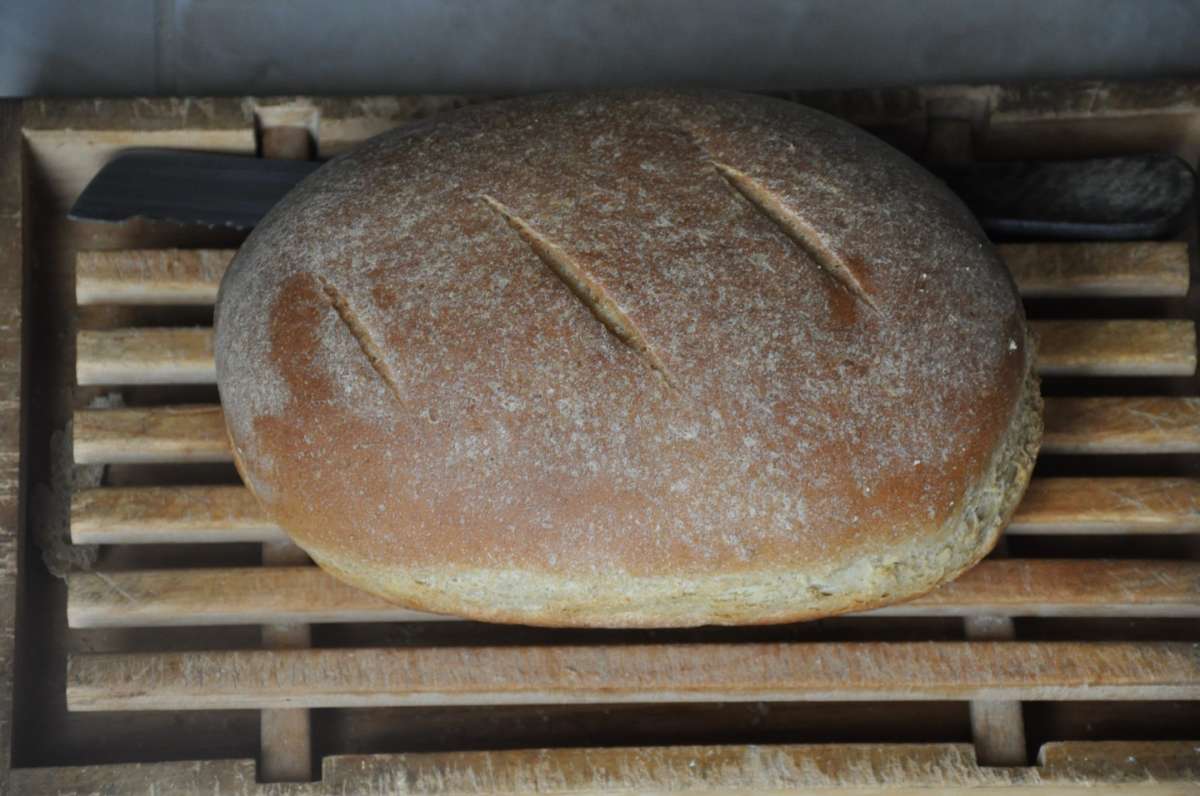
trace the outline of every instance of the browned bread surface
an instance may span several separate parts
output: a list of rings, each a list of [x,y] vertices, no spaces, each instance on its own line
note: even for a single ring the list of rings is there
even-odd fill
[[[1040,406],[1021,306],[1009,275],[974,221],[956,198],[913,162],[860,130],[795,104],[735,93],[615,93],[543,96],[470,107],[379,137],[323,167],[273,210],[242,248],[222,282],[215,323],[218,380],[238,468],[272,516],[323,566],[353,583],[413,607],[491,620],[564,625],[651,626],[788,621],[880,604],[924,592],[986,555],[1026,485],[1040,433]]]

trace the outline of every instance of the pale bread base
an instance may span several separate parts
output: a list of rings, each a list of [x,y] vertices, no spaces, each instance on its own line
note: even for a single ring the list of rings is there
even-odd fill
[[[783,623],[869,609],[914,598],[955,577],[981,560],[994,546],[1022,496],[1030,478],[1042,432],[1042,404],[1038,380],[1031,366],[1007,433],[984,474],[962,499],[961,510],[932,537],[836,568],[805,571],[758,571],[697,578],[664,576],[638,577],[612,572],[600,579],[565,577],[543,571],[434,568],[411,570],[378,567],[345,553],[308,549],[315,562],[337,577],[388,600],[418,610],[461,616],[474,620],[549,626],[598,627],[673,627]]]

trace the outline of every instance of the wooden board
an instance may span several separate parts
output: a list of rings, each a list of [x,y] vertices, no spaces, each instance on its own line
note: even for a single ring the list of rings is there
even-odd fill
[[[733,642],[686,648],[664,644],[631,646],[536,647],[527,639],[665,639],[675,634],[560,634],[471,625],[399,624],[389,605],[352,624],[336,621],[312,590],[339,591],[315,568],[231,569],[222,548],[157,544],[244,541],[266,544],[264,563],[284,538],[241,486],[155,486],[156,463],[229,461],[219,409],[150,403],[211,396],[212,378],[204,324],[233,249],[178,247],[231,246],[134,223],[120,236],[82,228],[78,243],[116,251],[81,253],[71,280],[74,242],[47,244],[42,290],[78,301],[80,336],[68,320],[62,340],[38,348],[80,368],[79,409],[103,391],[85,385],[129,385],[129,409],[80,411],[74,428],[82,463],[103,464],[113,484],[72,496],[72,533],[78,542],[103,544],[99,574],[75,575],[68,590],[70,616],[80,624],[67,646],[117,651],[114,699],[184,700],[193,711],[126,714],[121,723],[204,728],[209,705],[264,696],[261,745],[230,756],[245,760],[25,769],[15,772],[13,792],[222,792],[243,793],[470,792],[830,789],[856,791],[1005,788],[1180,792],[1196,783],[1200,744],[1180,733],[1196,684],[1194,649],[1153,639],[1186,638],[1192,644],[1197,583],[1192,552],[1175,559],[995,559],[943,590],[878,614],[801,627],[678,634]],[[1021,293],[1031,300],[1050,408],[1042,475],[1091,474],[1088,478],[1037,477],[1008,532],[1012,535],[1080,534],[1081,539],[1022,539],[1019,549],[1042,555],[1171,555],[1196,550],[1191,540],[1150,537],[1198,532],[1197,432],[1194,327],[1186,242],[1026,244],[1000,247]],[[190,146],[253,151],[257,128],[262,151],[299,141],[327,156],[410,117],[461,99],[180,101],[166,114],[158,102],[43,103],[23,122],[47,208],[65,206],[87,172],[116,146],[191,141]],[[844,109],[861,122],[870,115],[921,151],[943,130],[953,130],[948,146],[989,156],[1157,149],[1200,153],[1200,92],[1173,94],[1109,86],[1075,96],[1057,86],[1019,92],[981,88],[896,91],[860,95]],[[519,744],[538,715],[525,676],[567,712],[609,697],[631,702],[607,719],[605,744],[645,743],[612,730],[653,710],[672,721],[657,740],[730,739],[732,746],[532,750],[413,755],[336,756],[364,739],[350,725],[376,726],[373,750],[396,750],[394,738],[422,738],[451,678],[451,701],[514,700],[513,707],[473,714],[482,726],[506,727],[494,743]],[[272,763],[298,725],[269,721],[306,716],[297,694],[431,709],[331,710],[318,716],[312,754],[324,759],[319,782],[285,787]],[[771,699],[836,699],[839,688],[861,690],[866,710],[899,688],[911,678],[924,698],[969,700],[972,714],[947,722],[949,704],[881,704],[893,723],[848,729],[844,706],[821,707],[810,721],[802,704],[768,722]],[[319,622],[319,648],[230,668],[214,638],[243,638],[249,621],[293,632],[276,620]],[[114,717],[86,711],[69,717],[62,737],[40,729],[17,747],[59,749],[59,760],[104,760],[112,743],[78,744],[81,726],[107,737]],[[979,756],[1013,766],[981,767],[969,747],[939,744],[779,747],[782,737],[888,738],[915,721],[925,739],[972,738]],[[1044,745],[1036,766],[1023,765],[1047,737],[1171,735],[1181,742]],[[818,650],[796,663],[786,653],[747,660],[759,638],[810,638],[818,643],[782,645],[788,652]],[[727,724],[726,693],[761,706],[763,725]],[[230,479],[229,467],[167,467],[170,479]],[[1029,732],[1010,761],[995,758],[996,743],[1027,721]],[[637,708],[640,698],[670,699],[677,683],[700,705]],[[821,639],[952,639],[958,627],[968,642],[848,644]],[[1052,650],[1057,627],[1078,638],[1128,638],[1114,646],[1079,643]],[[757,664],[782,688],[763,702],[753,697]],[[433,638],[433,649],[347,649],[355,643],[400,645]],[[555,737],[546,732],[535,744],[592,742],[578,733]],[[1017,639],[988,647],[993,622]],[[40,388],[42,400],[67,393],[71,374],[58,386]],[[353,591],[337,611],[361,610],[363,595]],[[147,739],[131,753],[154,759],[157,743]],[[1163,700],[1160,705],[1116,708],[1118,700]],[[1065,723],[1037,724],[1047,712],[1075,717]],[[989,705],[1004,708],[982,724],[976,711]],[[473,749],[492,743],[481,729],[470,736]],[[162,677],[154,674],[167,659],[183,662]],[[71,677],[98,660],[78,657]],[[1086,537],[1148,535],[1135,541]],[[566,661],[561,650],[591,650]]]
[[[182,710],[240,708],[609,703],[818,700],[822,701],[963,699],[1146,700],[1200,699],[1200,649],[1195,644],[1174,642],[1127,643],[1021,642],[973,642],[744,644],[331,649],[84,655],[69,659],[67,701],[72,710]]]
[[[210,569],[74,573],[68,579],[68,620],[72,627],[262,624],[270,623],[454,621],[448,617],[408,610],[343,583],[312,566]],[[1200,617],[1200,562],[1149,560],[1033,560],[1000,559],[983,562],[963,576],[922,597],[870,613],[889,616],[1057,616]]]

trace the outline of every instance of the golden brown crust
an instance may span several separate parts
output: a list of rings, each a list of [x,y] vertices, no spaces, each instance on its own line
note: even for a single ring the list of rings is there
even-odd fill
[[[465,109],[380,138],[323,168],[274,210],[243,247],[223,282],[217,317],[218,378],[232,441],[247,482],[283,527],[322,564],[367,588],[416,607],[494,619],[547,624],[668,625],[769,621],[825,614],[913,595],[956,573],[991,549],[999,525],[970,519],[977,500],[1010,511],[1029,476],[1025,466],[1000,489],[996,477],[1019,459],[1010,442],[1030,427],[1031,350],[1013,284],[978,228],[954,197],[907,159],[856,129],[794,104],[733,94],[617,93],[531,98]]]

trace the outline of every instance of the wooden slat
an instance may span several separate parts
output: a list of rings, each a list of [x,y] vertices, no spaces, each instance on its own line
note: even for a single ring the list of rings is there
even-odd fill
[[[448,618],[405,609],[338,581],[316,567],[287,567],[74,573],[68,578],[68,619],[72,627],[407,621],[443,621]],[[986,561],[932,593],[908,602],[872,612],[880,616],[1103,616],[1200,617],[1200,563],[1187,561],[1107,560],[1035,560],[999,559]]]
[[[76,268],[76,298],[79,305],[107,303],[153,305],[210,305],[215,303],[220,280],[237,250],[229,249],[202,250],[151,249],[115,251],[86,251],[77,253]]]
[[[1200,777],[1200,745],[1195,741],[1070,741],[1044,744],[1036,766],[981,766],[969,744],[917,743],[667,745],[642,747],[583,747],[325,756],[319,782],[294,792],[261,782],[253,760],[211,760],[24,768],[12,771],[13,794],[221,794],[225,796],[278,796],[299,791],[309,796],[403,793],[412,796],[527,796],[531,794],[764,794],[836,793],[842,796],[927,793],[939,796],[1026,793],[1137,794],[1141,796],[1174,796],[1195,791]]]
[[[192,462],[232,462],[221,410],[218,406],[197,405],[132,409],[80,410],[75,412],[73,423],[74,452],[75,462],[82,464]]]
[[[1042,443],[1042,453],[1069,454],[1133,454],[1200,453],[1200,398],[1182,397],[1053,398],[1045,401],[1045,430]]]
[[[1136,477],[1132,478],[1036,478],[1032,480],[1006,532],[1011,535],[1067,534],[1171,534],[1200,532],[1200,479]]]
[[[286,534],[267,518],[251,493],[242,486],[191,486],[183,487],[128,487],[79,490],[72,496],[71,537],[76,544],[125,544],[283,541]],[[1146,478],[1034,478],[1005,533],[1012,535],[1073,534],[1167,534],[1200,533],[1200,479]]]
[[[1085,297],[1186,296],[1189,286],[1189,262],[1186,242],[1147,242],[1085,243],[1062,243],[1002,244],[998,248],[1024,297]]]
[[[315,623],[331,622],[444,621],[451,618],[402,608],[335,579],[314,566],[277,567],[74,573],[69,578],[69,625],[76,627],[264,624],[296,622]]]
[[[212,344],[212,328],[136,328],[101,331],[79,331],[77,338],[76,378],[79,385],[125,384],[198,384],[215,383],[216,376]]]
[[[1039,339],[1037,367],[1041,376],[1191,376],[1196,370],[1196,335],[1194,322],[1185,320],[1108,320],[1104,321],[1038,321],[1031,324]]]
[[[1186,296],[1189,282],[1187,246],[1183,242],[1068,243],[1002,244],[998,248],[1024,297],[1063,297]],[[81,252],[77,258],[76,292],[79,305],[106,303],[129,304],[214,304],[222,274],[237,251],[232,249],[204,250],[167,249]]]
[[[1042,453],[1200,453],[1200,398],[1149,397],[1141,398],[1046,398],[1045,430]],[[81,464],[161,462],[231,461],[221,408],[216,405],[77,411],[74,418],[75,461]]]
[[[1154,320],[1115,320],[1111,321],[1042,321],[1031,324],[1040,338],[1038,370],[1044,376],[1187,376],[1196,370],[1196,341],[1194,324],[1190,321]],[[79,332],[77,352],[77,380],[80,385],[210,383],[215,381],[211,329],[138,328]]]
[[[266,517],[251,492],[243,486],[187,486],[183,487],[132,487],[85,489],[73,493],[71,509],[71,538],[75,544],[121,544],[255,542],[285,541],[287,537],[280,528]]]
[[[1060,700],[1167,700],[1200,698],[1200,653],[1195,644],[1180,642],[1017,642],[822,643],[465,647],[211,651],[74,655],[68,660],[67,701],[70,710],[185,710],[454,705],[706,702],[725,701],[844,701],[970,699]]]

